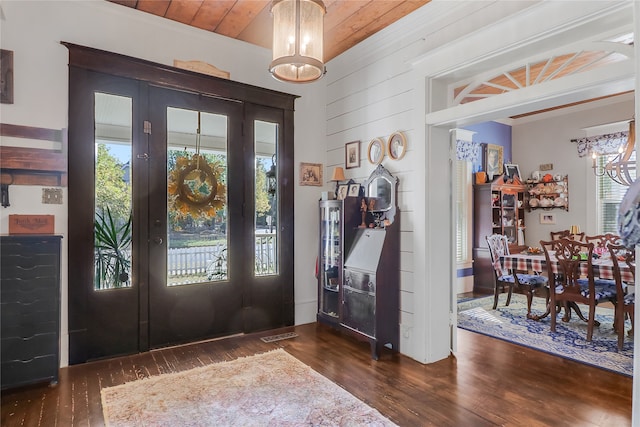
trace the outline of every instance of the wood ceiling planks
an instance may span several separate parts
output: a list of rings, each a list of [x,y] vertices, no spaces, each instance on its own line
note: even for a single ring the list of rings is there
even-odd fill
[[[205,30],[267,48],[271,47],[272,30],[271,13],[271,0],[108,0],[108,1]],[[431,0],[327,0],[323,2],[328,11],[325,17],[324,52],[324,61],[327,62],[370,36],[429,2]]]

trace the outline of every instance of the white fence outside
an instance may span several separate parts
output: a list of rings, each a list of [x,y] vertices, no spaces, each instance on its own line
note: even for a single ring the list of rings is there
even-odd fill
[[[167,252],[167,263],[168,277],[175,278],[186,276],[201,275],[205,275],[211,273],[215,263],[221,259],[226,266],[226,242],[220,241],[212,245],[189,248],[169,248]],[[255,274],[259,276],[276,273],[277,260],[276,241],[275,234],[264,233],[266,234],[256,234],[255,247]]]

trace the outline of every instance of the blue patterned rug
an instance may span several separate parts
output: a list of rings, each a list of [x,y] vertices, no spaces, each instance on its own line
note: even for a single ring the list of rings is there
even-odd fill
[[[597,307],[596,318],[600,323],[600,327],[595,327],[591,344],[586,341],[587,323],[580,320],[573,312],[570,322],[566,323],[561,321],[562,313],[558,317],[555,334],[550,331],[550,317],[537,321],[526,319],[526,296],[514,293],[509,307],[505,307],[506,293],[500,296],[497,310],[492,310],[493,296],[461,301],[458,305],[458,327],[559,356],[629,376],[633,376],[633,337],[625,336],[623,351],[617,352],[617,336],[613,329],[613,309]],[[532,307],[532,312],[542,314],[545,310],[545,299],[535,297]],[[583,314],[587,315],[589,309],[581,306]],[[628,319],[625,325],[626,330],[632,328]]]

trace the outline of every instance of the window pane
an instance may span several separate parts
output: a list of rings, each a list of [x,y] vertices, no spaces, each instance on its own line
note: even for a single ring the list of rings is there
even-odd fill
[[[254,146],[255,150],[255,208],[254,219],[255,243],[254,247],[255,259],[255,276],[273,275],[278,273],[278,245],[278,211],[277,207],[278,193],[277,140],[277,134],[278,128],[277,124],[257,120],[254,122],[255,136]]]
[[[227,116],[169,107],[167,111],[167,168],[168,172],[167,185],[167,238],[167,285],[171,286],[228,280],[227,263],[228,248],[227,219]]]
[[[628,188],[629,187],[619,184],[613,180],[606,174],[597,177],[596,184],[599,208],[598,223],[598,233],[609,233],[618,234],[617,219],[619,206]],[[596,159],[599,170],[603,170],[604,166],[613,156],[600,156]],[[635,181],[636,175],[636,170],[631,170],[631,176]],[[631,161],[635,162],[636,155],[635,150],[631,157]]]
[[[94,238],[95,267],[94,286],[96,290],[127,287],[131,287],[131,233],[132,229],[131,206],[132,195],[131,186],[132,126],[132,102],[131,98],[101,93],[95,93],[95,207]]]

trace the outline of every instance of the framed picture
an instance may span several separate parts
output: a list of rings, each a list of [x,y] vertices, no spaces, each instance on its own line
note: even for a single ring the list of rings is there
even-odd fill
[[[345,147],[345,169],[355,168],[360,166],[360,141],[354,141],[346,144]]]
[[[406,150],[406,138],[402,132],[396,132],[391,134],[388,140],[388,154],[390,158],[394,160],[398,160],[405,156]]]
[[[380,164],[385,154],[385,144],[381,138],[375,138],[369,143],[367,156],[370,163],[376,165]]]
[[[352,197],[356,197],[359,195],[360,189],[360,184],[351,184],[349,185],[348,196]]]
[[[505,169],[505,173],[509,179],[513,179],[516,175],[520,178],[521,178],[520,169],[519,171],[519,166],[515,164],[506,164],[504,165]]]
[[[484,166],[486,173],[491,181],[494,177],[503,174],[503,147],[498,145],[491,144],[487,144],[486,148]]]
[[[347,184],[340,184],[338,188],[337,195],[336,195],[337,200],[343,200],[347,197],[349,189],[349,185]]]
[[[543,212],[544,213],[540,213],[540,224],[556,224],[555,214],[551,213]]]
[[[322,164],[318,163],[308,163],[300,162],[299,179],[299,185],[312,186],[322,186]]]
[[[14,100],[13,91],[13,51],[0,49],[0,103],[13,104]]]

